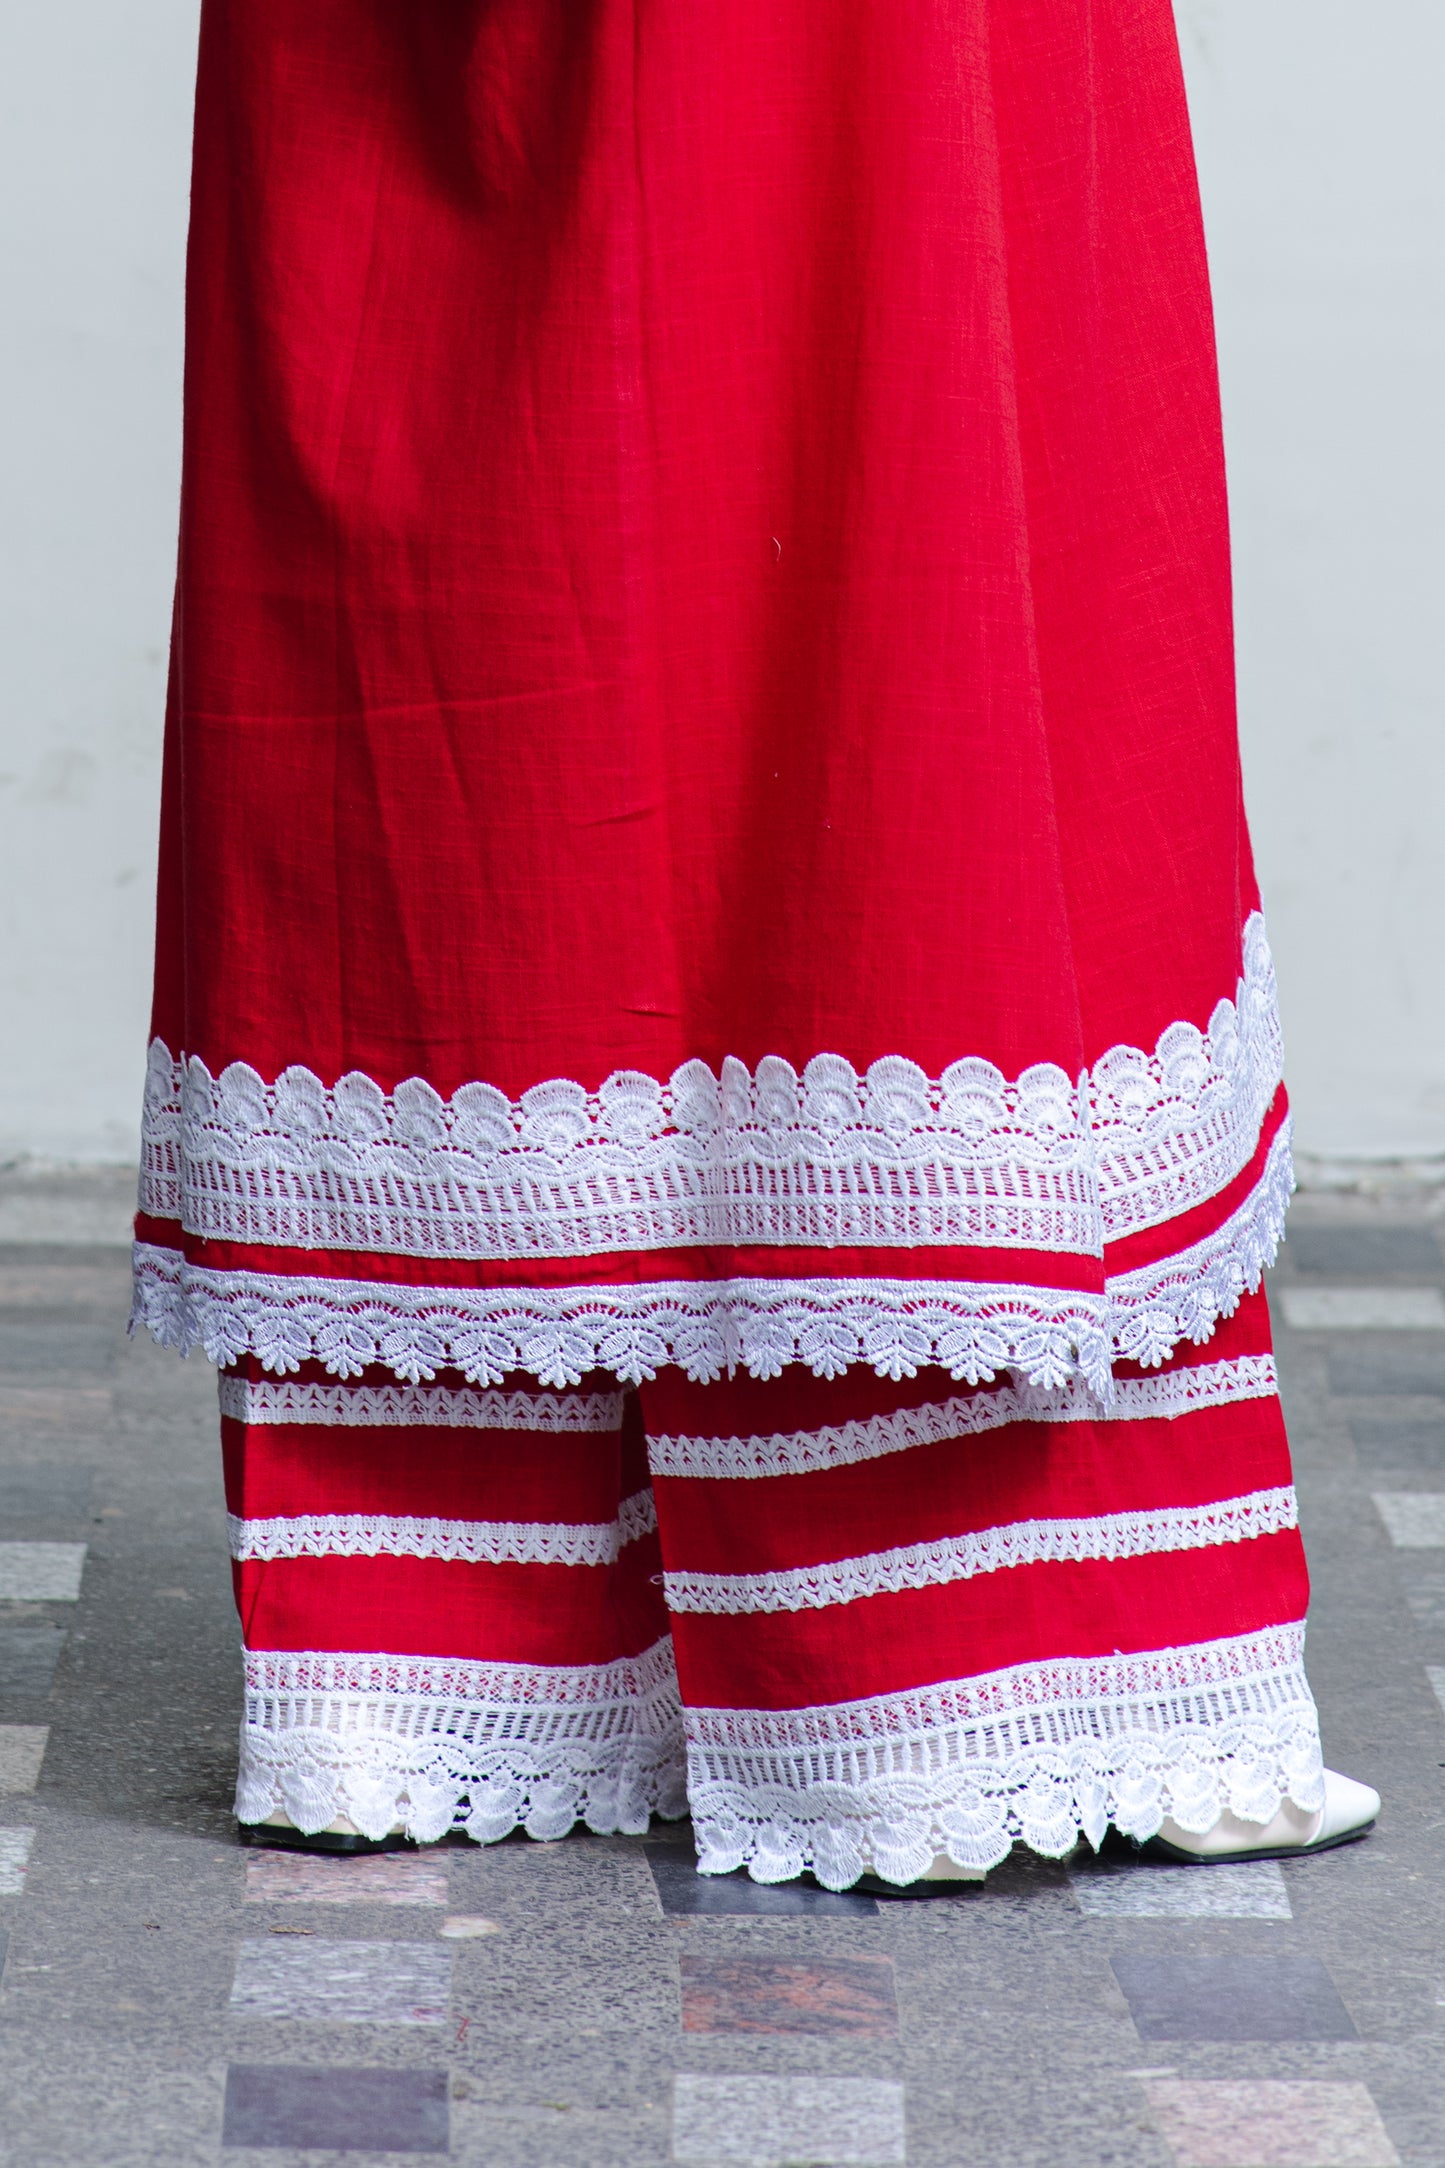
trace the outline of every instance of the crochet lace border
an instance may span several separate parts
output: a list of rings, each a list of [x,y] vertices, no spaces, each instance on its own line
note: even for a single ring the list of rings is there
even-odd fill
[[[1018,1422],[1130,1421],[1173,1418],[1194,1410],[1277,1396],[1277,1372],[1272,1356],[1258,1355],[1197,1364],[1152,1377],[1117,1379],[1110,1408],[1076,1379],[1053,1391],[1006,1386],[800,1432],[741,1437],[650,1435],[646,1446],[652,1473],[685,1478],[745,1479],[804,1473],[876,1459],[914,1446],[978,1435]],[[613,1434],[621,1428],[623,1393],[500,1392],[474,1387],[383,1385],[252,1378],[228,1373],[219,1378],[221,1414],[249,1426],[424,1427],[519,1431],[540,1435]]]
[[[539,1838],[559,1837],[579,1819],[598,1832],[643,1833],[650,1813],[692,1813],[703,1872],[747,1871],[770,1883],[810,1870],[829,1887],[844,1888],[869,1868],[899,1883],[913,1879],[942,1851],[966,1868],[994,1866],[1016,1841],[1058,1858],[1083,1836],[1096,1845],[1109,1822],[1143,1840],[1169,1815],[1187,1829],[1206,1830],[1224,1810],[1264,1823],[1287,1797],[1308,1813],[1323,1803],[1316,1713],[1302,1667],[1302,1623],[1191,1647],[1012,1667],[984,1677],[824,1708],[777,1712],[679,1708],[668,1640],[634,1661],[591,1667],[500,1666],[388,1655],[250,1654],[237,1815],[253,1822],[280,1808],[309,1831],[344,1813],[378,1837],[399,1822],[424,1842],[455,1828],[490,1842],[520,1825]]]
[[[1277,1370],[1272,1356],[1236,1358],[1173,1370],[1158,1376],[1115,1380],[1112,1406],[1105,1407],[1088,1387],[1075,1380],[1054,1391],[1005,1386],[806,1431],[730,1437],[649,1435],[646,1448],[653,1475],[710,1480],[747,1480],[808,1473],[865,1462],[922,1445],[948,1442],[1023,1422],[1056,1423],[1169,1419],[1203,1408],[1277,1396]],[[339,1396],[357,1388],[331,1388]]]
[[[670,1571],[664,1574],[665,1600],[673,1613],[753,1615],[820,1609],[886,1594],[945,1585],[1012,1568],[1047,1563],[1116,1560],[1236,1543],[1298,1527],[1298,1509],[1293,1487],[1283,1486],[1196,1506],[1159,1508],[1072,1519],[1042,1519],[1004,1524],[945,1538],[802,1567],[747,1574]]]
[[[801,1072],[772,1055],[753,1071],[729,1056],[718,1074],[694,1058],[664,1082],[635,1071],[614,1072],[594,1094],[567,1078],[537,1083],[515,1101],[485,1082],[468,1083],[446,1101],[420,1077],[390,1092],[357,1071],[328,1086],[308,1068],[291,1066],[271,1085],[242,1061],[213,1076],[202,1059],[152,1044],[143,1116],[141,1210],[208,1239],[256,1246],[473,1259],[519,1259],[757,1245],[811,1248],[987,1245],[1098,1256],[1105,1242],[1169,1220],[1216,1195],[1248,1163],[1282,1072],[1275,980],[1262,916],[1247,921],[1236,997],[1218,1002],[1205,1030],[1181,1020],[1163,1032],[1153,1053],[1118,1045],[1076,1079],[1051,1063],[1034,1064],[1013,1081],[984,1059],[961,1058],[935,1080],[904,1055],[886,1055],[861,1074],[841,1055],[817,1053]]]
[[[844,1888],[869,1869],[899,1883],[914,1879],[941,1852],[963,1867],[988,1869],[1019,1840],[1044,1856],[1063,1857],[1082,1836],[1097,1847],[1108,1824],[1142,1840],[1156,1833],[1167,1814],[1188,1831],[1204,1832],[1224,1810],[1263,1824],[1287,1797],[1308,1813],[1324,1803],[1317,1716],[1302,1666],[1303,1624],[1207,1644],[1124,1657],[1053,1661],[917,1692],[808,1712],[687,1711],[688,1793],[703,1872],[728,1872],[745,1865],[754,1879],[775,1883],[810,1869],[827,1887]]]
[[[377,1363],[413,1385],[448,1366],[489,1387],[520,1371],[559,1390],[600,1369],[634,1385],[669,1363],[704,1381],[740,1367],[764,1379],[799,1361],[820,1376],[836,1376],[858,1361],[896,1380],[933,1365],[975,1385],[1009,1369],[1039,1388],[1058,1389],[1079,1375],[1106,1404],[1112,1399],[1115,1356],[1157,1367],[1184,1338],[1202,1344],[1276,1255],[1292,1181],[1288,1123],[1277,1134],[1259,1181],[1244,1203],[1211,1235],[1169,1259],[1108,1281],[1104,1295],[1014,1285],[879,1279],[674,1281],[547,1289],[459,1289],[231,1271],[191,1264],[173,1249],[136,1244],[133,1322],[183,1352],[196,1345],[223,1366],[252,1353],[269,1372],[285,1375],[309,1359],[344,1378]]]
[[[671,1640],[665,1637],[639,1658],[579,1667],[511,1665],[378,1654],[248,1653],[236,1810],[241,1822],[257,1822],[280,1810],[308,1833],[345,1814],[367,1835],[382,1837],[399,1822],[419,1841],[434,1841],[455,1827],[481,1842],[497,1841],[519,1825],[540,1841],[561,1837],[580,1820],[599,1834],[641,1834],[654,1813],[673,1818],[685,1813],[684,1750]]]
[[[616,1521],[609,1523],[476,1522],[378,1514],[281,1516],[247,1519],[228,1515],[231,1555],[238,1561],[291,1559],[301,1557],[406,1557],[450,1563],[560,1565],[595,1568],[614,1564],[626,1546],[657,1529],[653,1492],[644,1490],[622,1501]]]

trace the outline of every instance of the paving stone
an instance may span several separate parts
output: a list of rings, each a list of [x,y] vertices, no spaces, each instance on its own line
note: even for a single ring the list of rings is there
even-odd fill
[[[442,2023],[447,2015],[452,1960],[450,1951],[412,1942],[293,1942],[267,1939],[242,1942],[237,1951],[231,2010],[238,2017],[412,2026]]]
[[[644,1847],[664,1913],[671,1916],[783,1915],[797,1917],[879,1917],[878,1899],[862,1894],[826,1891],[800,1882],[778,1885],[759,1884],[745,1874],[706,1876],[697,1873],[693,1854],[671,1843],[655,1843]]]
[[[39,1315],[12,1314],[0,1319],[0,1376],[27,1382],[107,1373],[113,1368],[123,1321],[123,1311],[115,1325],[91,1326]]]
[[[24,1386],[0,1382],[0,1434],[40,1432],[48,1437],[58,1432],[79,1436],[93,1435],[103,1430],[114,1412],[114,1394],[110,1388],[97,1386],[78,1387],[49,1385]]]
[[[1331,1347],[1328,1354],[1328,1380],[1331,1393],[1363,1398],[1411,1396],[1445,1397],[1445,1346],[1437,1336],[1402,1336],[1396,1340],[1364,1341]]]
[[[81,1579],[87,1548],[83,1543],[37,1542],[0,1542],[0,1600],[49,1601],[78,1601],[80,1593]]]
[[[67,1636],[65,1630],[47,1623],[27,1626],[0,1625],[0,1700],[42,1700],[50,1694],[56,1665]]]
[[[782,2168],[785,2163],[807,2163],[809,2168],[844,2168],[844,2164],[870,2164],[870,2168],[890,2168],[905,2161],[904,2087],[897,2082],[850,2078],[705,2075],[680,2072],[674,2082],[673,2156],[679,2162],[749,2163],[749,2168]]]
[[[1284,1254],[1295,1271],[1333,1276],[1343,1281],[1413,1273],[1428,1278],[1440,1272],[1445,1264],[1434,1230],[1424,1226],[1391,1227],[1362,1225],[1313,1226],[1297,1225],[1287,1229]]]
[[[1174,2152],[1177,2168],[1399,2168],[1399,2158],[1365,2084],[1336,2081],[1184,2081],[1161,2078],[1144,2081],[1156,2127]]]
[[[1403,1492],[1379,1492],[1371,1495],[1393,1545],[1399,1548],[1417,1549],[1445,1547],[1445,1493]]]
[[[27,1867],[36,1832],[29,1828],[0,1827],[0,1896],[17,1896],[23,1894]]]
[[[1307,1331],[1405,1331],[1445,1329],[1445,1294],[1433,1287],[1358,1286],[1354,1287],[1304,1287],[1287,1285],[1278,1290],[1277,1298],[1286,1323],[1293,1329]]]
[[[448,1875],[445,1861],[419,1854],[389,1854],[330,1858],[280,1851],[257,1851],[246,1856],[246,1902],[273,1904],[378,1904],[388,1906],[445,1906],[448,1899]]]
[[[12,1252],[8,1259],[0,1260],[0,1311],[48,1309],[64,1314],[83,1309],[98,1309],[111,1313],[119,1324],[124,1322],[130,1307],[131,1292],[128,1265],[124,1255],[99,1261]]]
[[[1268,1861],[1225,1863],[1204,1867],[1099,1862],[1070,1872],[1070,1885],[1081,1911],[1094,1917],[1200,1917],[1289,1919],[1292,1915],[1285,1880],[1278,1864]]]
[[[336,2068],[234,2064],[227,2071],[222,2146],[397,2153],[446,2153],[450,2144],[447,2072],[439,2070]]]
[[[31,1792],[36,1788],[49,1735],[49,1727],[41,1725],[18,1725],[2,1724],[0,1728],[0,1793]]]
[[[0,1468],[0,1524],[20,1520],[46,1520],[83,1518],[88,1515],[95,1471],[89,1468],[41,1465]]]
[[[886,1957],[846,1958],[790,1958],[745,1956],[717,1950],[681,1956],[683,2031],[695,2033],[792,2033],[880,2038],[897,2037],[899,2027],[892,1960]]]
[[[1445,1475],[1445,1420],[1413,1419],[1396,1420],[1352,1417],[1348,1426],[1359,1458],[1368,1466]]]
[[[1356,2029],[1323,1962],[1314,1957],[1231,1954],[1218,1956],[1146,1955],[1116,1955],[1112,1965],[1141,2039],[1186,2041],[1295,2041],[1356,2039]]]
[[[1402,1587],[1407,1605],[1416,1623],[1424,1632],[1445,1634],[1445,1574],[1425,1575],[1402,1575]]]

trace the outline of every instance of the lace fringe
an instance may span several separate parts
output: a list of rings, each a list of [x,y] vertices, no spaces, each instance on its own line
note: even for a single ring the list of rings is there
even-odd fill
[[[1282,1071],[1274,971],[1260,914],[1245,925],[1236,998],[1217,1003],[1206,1031],[1183,1020],[1168,1026],[1154,1052],[1118,1045],[1076,1079],[1052,1063],[1036,1063],[1012,1082],[985,1059],[961,1058],[935,1080],[901,1054],[876,1060],[863,1077],[840,1055],[819,1052],[799,1075],[787,1061],[685,1063],[665,1082],[631,1070],[613,1073],[594,1095],[567,1078],[540,1082],[514,1101],[487,1083],[468,1083],[447,1102],[421,1077],[387,1092],[360,1071],[327,1085],[298,1065],[270,1083],[239,1061],[215,1077],[198,1056],[176,1058],[160,1040],[151,1047],[143,1119],[142,1210],[208,1239],[261,1246],[435,1257],[525,1258],[758,1244],[824,1247],[992,1245],[1097,1256],[1104,1241],[1164,1222],[1213,1197],[1247,1164]]]
[[[598,1835],[643,1833],[653,1812],[672,1819],[686,1813],[681,1719],[670,1637],[637,1659],[586,1667],[502,1666],[378,1655],[248,1654],[236,1813],[241,1822],[258,1822],[280,1809],[303,1831],[314,1833],[344,1814],[367,1836],[382,1837],[399,1822],[417,1841],[434,1841],[455,1827],[480,1842],[495,1842],[519,1826],[541,1841],[563,1836],[580,1820]]]
[[[745,1866],[754,1880],[778,1883],[810,1869],[828,1888],[846,1888],[868,1869],[903,1884],[944,1851],[965,1868],[995,1866],[1017,1840],[1048,1857],[1064,1856],[1082,1836],[1096,1846],[1109,1823],[1142,1840],[1166,1817],[1203,1832],[1226,1810],[1262,1824],[1287,1797],[1312,1812],[1324,1799],[1317,1721],[1302,1665],[1302,1624],[1189,1648],[1025,1666],[954,1684],[815,1710],[760,1712],[679,1708],[670,1639],[636,1660],[588,1668],[500,1666],[381,1655],[249,1654],[237,1816],[250,1823],[280,1809],[309,1832],[344,1814],[373,1837],[400,1823],[421,1842],[455,1829],[490,1843],[519,1826],[538,1839],[562,1837],[579,1819],[598,1834],[643,1834],[652,1812],[675,1818],[691,1809],[702,1871],[721,1874]]]
[[[1200,1344],[1258,1281],[1277,1249],[1292,1183],[1287,1124],[1283,1125],[1252,1195],[1218,1230],[1183,1254],[1109,1282],[1104,1297],[1011,1285],[879,1279],[676,1281],[600,1287],[472,1290],[224,1271],[189,1263],[175,1250],[137,1243],[132,1321],[183,1352],[198,1344],[222,1366],[254,1353],[266,1370],[285,1375],[311,1359],[344,1379],[378,1363],[413,1385],[450,1366],[484,1387],[522,1371],[559,1390],[600,1369],[634,1385],[671,1362],[702,1381],[741,1367],[766,1379],[796,1361],[829,1378],[861,1360],[895,1381],[932,1364],[974,1385],[1007,1370],[1048,1391],[1081,1377],[1106,1406],[1112,1403],[1114,1357],[1158,1366],[1184,1338]]]
[[[1141,1840],[1156,1833],[1167,1814],[1189,1831],[1204,1832],[1227,1810],[1263,1824],[1287,1797],[1308,1812],[1324,1802],[1316,1709],[1302,1667],[1303,1625],[1185,1649],[1023,1667],[951,1686],[809,1712],[687,1711],[688,1791],[702,1872],[727,1873],[745,1865],[755,1881],[782,1882],[810,1869],[827,1888],[844,1889],[869,1869],[898,1884],[914,1880],[940,1852],[962,1867],[986,1869],[1001,1862],[1016,1840],[1044,1856],[1063,1857],[1082,1836],[1097,1847],[1109,1823]]]

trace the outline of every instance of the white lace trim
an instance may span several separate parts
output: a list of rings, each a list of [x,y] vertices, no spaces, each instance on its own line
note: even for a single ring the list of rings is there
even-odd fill
[[[1277,1396],[1277,1374],[1273,1357],[1264,1354],[1198,1365],[1143,1379],[1115,1379],[1113,1405],[1107,1407],[1077,1378],[1053,1392],[1010,1386],[799,1432],[722,1437],[657,1435],[647,1439],[652,1474],[683,1478],[741,1480],[810,1473],[864,1462],[922,1445],[948,1442],[1022,1422],[1057,1423],[1173,1418],[1197,1409]]]
[[[1235,1543],[1298,1526],[1294,1489],[1283,1486],[1195,1507],[1170,1507],[1085,1518],[1023,1521],[805,1567],[739,1575],[671,1570],[664,1575],[665,1596],[672,1612],[747,1615],[819,1609],[886,1594],[948,1584],[1019,1566],[1070,1561],[1113,1560]]]
[[[196,1266],[171,1249],[136,1244],[134,1322],[183,1352],[198,1344],[222,1366],[253,1352],[266,1370],[285,1374],[314,1359],[335,1375],[353,1378],[375,1363],[414,1383],[450,1366],[483,1386],[523,1371],[560,1390],[601,1369],[632,1385],[673,1363],[697,1380],[711,1380],[738,1366],[766,1379],[796,1361],[829,1378],[861,1360],[895,1381],[932,1365],[974,1385],[1011,1369],[1038,1387],[1057,1389],[1078,1373],[1107,1405],[1112,1402],[1114,1352],[1154,1367],[1185,1337],[1200,1343],[1258,1280],[1277,1249],[1292,1180],[1286,1122],[1251,1195],[1214,1234],[1177,1259],[1110,1281],[1104,1295],[1017,1285],[878,1279],[672,1281],[556,1288],[464,1289],[273,1275]]]
[[[1020,1666],[972,1680],[797,1712],[687,1709],[688,1792],[703,1871],[725,1873],[745,1865],[757,1881],[781,1882],[809,1869],[829,1888],[845,1888],[868,1869],[900,1884],[915,1879],[940,1852],[964,1867],[991,1868],[1018,1839],[1045,1856],[1063,1857],[1081,1834],[1096,1846],[1109,1823],[1142,1840],[1156,1833],[1167,1814],[1189,1831],[1206,1831],[1225,1810],[1262,1824],[1287,1796],[1308,1813],[1323,1805],[1323,1783],[1316,1714],[1302,1667],[1303,1624],[1185,1648]]]
[[[370,1427],[434,1427],[563,1434],[616,1434],[622,1422],[622,1393],[533,1393],[412,1385],[336,1385],[314,1382],[255,1380],[232,1374],[220,1375],[220,1414],[252,1426],[283,1424]]]
[[[433,1841],[454,1827],[485,1843],[521,1826],[539,1840],[560,1837],[580,1819],[598,1834],[641,1834],[653,1812],[675,1817],[686,1811],[680,1714],[670,1638],[638,1658],[585,1667],[505,1665],[383,1654],[249,1653],[236,1812],[242,1822],[257,1822],[279,1809],[308,1833],[345,1814],[367,1835],[380,1838],[399,1821],[418,1841]]]
[[[1182,1339],[1203,1344],[1220,1316],[1232,1315],[1243,1294],[1258,1287],[1264,1269],[1275,1260],[1294,1183],[1291,1147],[1292,1123],[1286,1118],[1272,1141],[1261,1175],[1250,1194],[1220,1226],[1192,1246],[1131,1272],[1111,1276],[1106,1281],[1117,1353],[1148,1368],[1162,1363]]]
[[[863,1077],[839,1054],[817,1053],[799,1075],[785,1059],[767,1056],[754,1073],[730,1056],[716,1076],[704,1061],[688,1060],[665,1083],[636,1071],[615,1071],[594,1095],[566,1078],[535,1084],[516,1102],[486,1083],[468,1083],[446,1102],[420,1077],[390,1093],[357,1071],[328,1088],[311,1070],[293,1065],[272,1085],[240,1061],[214,1077],[199,1056],[175,1058],[159,1039],[151,1047],[143,1120],[141,1209],[209,1239],[320,1250],[499,1260],[758,1244],[824,1247],[983,1245],[1099,1255],[1104,1241],[1166,1221],[1215,1195],[1248,1163],[1282,1070],[1274,975],[1261,915],[1248,918],[1237,998],[1218,1002],[1206,1030],[1176,1021],[1153,1052],[1117,1045],[1076,1081],[1053,1063],[1034,1064],[1011,1084],[991,1062],[966,1057],[934,1079],[901,1054],[874,1061]]]
[[[303,1516],[248,1519],[228,1515],[232,1557],[238,1560],[276,1560],[307,1556],[374,1557],[382,1555],[474,1564],[510,1563],[596,1567],[614,1565],[626,1545],[657,1529],[653,1492],[647,1489],[622,1501],[616,1521],[609,1523],[474,1522],[367,1514]]]
[[[314,1653],[249,1654],[237,1813],[246,1822],[283,1809],[306,1831],[347,1813],[368,1835],[382,1836],[399,1820],[423,1842],[456,1827],[489,1842],[520,1825],[539,1838],[560,1837],[579,1817],[600,1833],[642,1834],[650,1811],[679,1815],[690,1803],[705,1872],[746,1866],[758,1881],[784,1881],[809,1868],[830,1887],[845,1887],[867,1868],[905,1883],[943,1851],[967,1868],[996,1865],[1017,1838],[1047,1856],[1063,1856],[1081,1833],[1096,1845],[1109,1821],[1142,1840],[1169,1814],[1189,1830],[1206,1830],[1224,1810],[1264,1823],[1287,1796],[1308,1813],[1323,1803],[1316,1717],[1302,1667],[1302,1624],[1194,1647],[1012,1667],[980,1678],[829,1707],[778,1712],[702,1708],[687,1711],[687,1796],[670,1641],[636,1660],[591,1667],[501,1666],[447,1659]]]

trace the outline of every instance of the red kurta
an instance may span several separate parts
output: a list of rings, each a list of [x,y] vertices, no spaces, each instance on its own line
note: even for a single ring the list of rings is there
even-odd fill
[[[588,1372],[874,1367],[895,1377],[932,1362],[975,1382],[1006,1365],[1047,1386],[1078,1370],[1105,1395],[1116,1354],[1153,1363],[1231,1308],[1274,1244],[1289,1178],[1273,992],[1243,823],[1233,712],[1225,504],[1206,271],[1175,38],[1167,0],[846,0],[522,0],[410,10],[374,0],[205,0],[191,262],[183,523],[138,1284],[140,1314],[161,1335],[269,1366],[575,1382]]]

